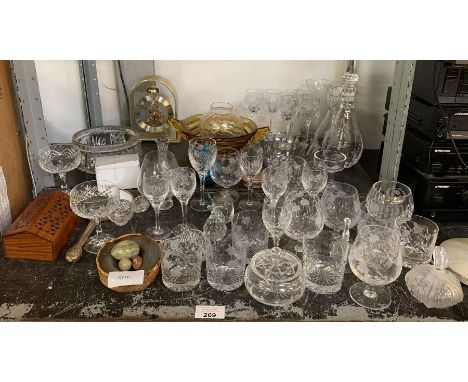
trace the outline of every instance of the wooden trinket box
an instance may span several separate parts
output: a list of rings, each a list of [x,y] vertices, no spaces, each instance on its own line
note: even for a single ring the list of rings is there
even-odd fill
[[[23,212],[6,231],[3,237],[3,242],[4,256],[10,258],[53,261],[55,260],[79,221],[79,217],[72,212],[69,205],[69,197],[66,193],[59,191],[52,191],[40,195],[33,200]]]

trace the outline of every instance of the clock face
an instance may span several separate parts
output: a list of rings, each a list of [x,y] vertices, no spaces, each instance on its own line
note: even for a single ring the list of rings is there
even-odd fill
[[[169,119],[173,117],[173,111],[171,103],[159,93],[159,89],[155,87],[149,87],[144,94],[135,100],[136,101],[134,115],[133,117],[137,126],[147,132],[158,132],[162,131],[162,127]]]

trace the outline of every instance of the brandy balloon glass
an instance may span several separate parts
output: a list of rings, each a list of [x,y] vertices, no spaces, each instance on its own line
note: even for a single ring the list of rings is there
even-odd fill
[[[354,302],[368,309],[378,310],[387,308],[391,302],[391,295],[383,286],[391,283],[399,277],[402,269],[402,247],[400,243],[400,238],[396,230],[377,225],[367,225],[360,228],[354,242],[351,247],[349,255],[349,264],[352,271],[362,282],[354,284],[349,291],[350,295]]]
[[[79,148],[72,144],[56,143],[58,144],[50,144],[39,150],[38,154],[40,167],[46,172],[59,175],[61,182],[61,190],[68,193],[69,189],[66,180],[66,173],[75,169],[78,167],[81,161],[81,154]]]
[[[409,219],[414,211],[414,203],[411,189],[407,186],[401,183],[393,181],[379,181],[374,183],[367,195],[366,200],[367,211],[370,216],[394,221],[396,218],[400,217]]]
[[[120,197],[119,191],[115,183],[106,181],[100,181],[99,184],[95,181],[89,181],[76,185],[70,192],[70,206],[73,212],[79,216],[86,219],[94,219],[96,222],[96,234],[90,238],[84,248],[87,252],[97,254],[103,245],[114,238],[112,235],[103,233],[101,225],[101,219],[110,215],[118,205]]]

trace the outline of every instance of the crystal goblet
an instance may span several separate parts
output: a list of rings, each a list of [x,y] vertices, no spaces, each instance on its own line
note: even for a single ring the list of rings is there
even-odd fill
[[[310,129],[312,122],[317,121],[319,113],[320,103],[320,99],[313,95],[308,93],[303,95],[302,103],[300,111],[305,121],[306,127],[306,138],[309,138],[310,134]]]
[[[239,207],[244,210],[257,210],[261,208],[262,204],[259,200],[254,200],[253,195],[252,184],[253,180],[260,172],[262,168],[263,162],[263,150],[260,145],[249,144],[240,150],[240,167],[243,175],[247,178],[248,182],[248,199],[242,199],[239,203]]]
[[[190,162],[195,171],[198,173],[200,181],[200,199],[191,199],[190,206],[191,208],[197,211],[208,211],[208,204],[205,197],[205,176],[212,166],[216,159],[217,153],[216,141],[212,138],[196,137],[190,140],[189,143],[188,153]]]
[[[115,182],[104,181],[100,181],[99,184],[95,181],[87,181],[77,185],[70,191],[70,206],[73,212],[79,216],[86,219],[94,219],[96,222],[96,234],[88,240],[84,248],[89,253],[97,254],[103,245],[114,238],[112,235],[103,233],[101,223],[101,219],[107,217],[117,206],[119,199],[119,191]]]
[[[266,196],[275,204],[279,199],[285,192],[288,185],[289,179],[286,168],[280,165],[279,166],[273,165],[264,169],[262,173],[262,188]]]
[[[265,199],[262,211],[262,219],[273,240],[274,247],[279,247],[279,242],[285,231],[291,223],[292,217],[291,205],[290,205],[285,197],[281,197],[278,201],[274,201],[270,199]]]
[[[269,123],[270,131],[274,130],[273,129],[272,119],[274,115],[278,110],[279,99],[281,92],[281,90],[277,89],[267,89],[264,93],[264,97],[269,113],[270,125]]]
[[[54,174],[58,174],[61,181],[61,191],[68,193],[69,190],[66,179],[66,173],[75,169],[78,167],[81,161],[81,153],[78,147],[72,144],[57,143],[55,144],[50,144],[39,150],[38,155],[40,167],[46,172]]]
[[[282,119],[286,122],[286,127],[285,131],[287,137],[290,133],[292,128],[292,120],[296,115],[299,109],[299,105],[300,101],[296,90],[286,90],[281,93],[279,100],[279,108]]]
[[[324,190],[326,186],[328,178],[328,174],[324,165],[315,161],[308,161],[304,163],[302,174],[301,177],[303,188],[309,193],[317,195]]]
[[[264,94],[263,90],[259,89],[247,89],[245,92],[244,101],[247,108],[250,111],[252,120],[255,121],[258,112],[262,107],[264,104]]]
[[[181,205],[182,213],[182,224],[178,225],[174,228],[173,232],[180,232],[184,229],[189,227],[189,224],[187,222],[187,209],[188,203],[190,199],[195,191],[197,185],[195,172],[192,168],[184,167],[180,167],[175,169],[171,170],[170,175],[170,186],[173,194],[179,201]],[[189,228],[195,228],[192,224]]]
[[[210,175],[214,182],[225,189],[222,193],[232,197],[229,191],[229,188],[235,185],[240,181],[242,174],[240,164],[240,157],[239,153],[236,149],[225,147],[218,149],[215,160],[210,170]]]
[[[378,310],[387,308],[391,302],[391,295],[383,286],[391,283],[397,279],[401,272],[402,268],[402,249],[399,236],[396,230],[381,226],[375,225],[366,225],[360,229],[350,249],[349,256],[349,264],[352,271],[362,282],[354,284],[350,289],[349,293],[354,302],[368,309]]]

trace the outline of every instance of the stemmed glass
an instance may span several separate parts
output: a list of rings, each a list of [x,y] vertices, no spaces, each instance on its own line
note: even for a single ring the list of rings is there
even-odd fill
[[[319,110],[320,106],[320,99],[311,94],[304,94],[302,98],[301,113],[305,121],[306,125],[306,137],[308,140],[310,133],[310,127],[313,121],[318,119]]]
[[[320,199],[318,196],[302,191],[297,192],[293,191],[286,196],[287,200],[290,206],[292,216],[290,225],[287,228],[285,232],[287,236],[301,243],[295,247],[297,252],[303,252],[303,245],[305,240],[315,238],[322,230],[324,226],[324,221]]]
[[[270,131],[272,131],[272,120],[273,116],[278,110],[278,108],[279,98],[281,94],[281,90],[277,89],[267,89],[264,93],[264,97],[269,113],[270,122],[269,127],[270,127]]]
[[[327,182],[328,174],[324,165],[315,161],[306,161],[303,167],[302,174],[301,178],[304,189],[309,193],[317,195],[325,189]]]
[[[205,212],[203,211],[208,211],[208,204],[206,201],[204,188],[205,186],[205,178],[206,174],[210,169],[215,161],[217,154],[217,149],[216,142],[213,138],[195,137],[190,140],[189,143],[188,153],[190,162],[192,166],[199,175],[200,183],[200,199],[192,199],[189,206],[196,211]]]
[[[360,203],[358,190],[353,186],[349,184],[338,182],[332,182],[327,185],[324,190],[321,199],[322,207],[324,215],[325,225],[330,228],[336,231],[344,231],[347,236],[347,232],[357,224],[361,217],[361,203]]]
[[[282,197],[276,201],[267,198],[264,202],[262,212],[262,218],[265,226],[272,237],[274,246],[275,248],[279,248],[279,242],[285,231],[291,223],[292,217],[291,205],[288,202],[287,197]]]
[[[226,147],[218,150],[216,158],[210,170],[210,175],[214,182],[225,189],[225,191],[221,193],[227,197],[232,198],[228,190],[231,187],[235,185],[240,181],[242,174],[240,164],[240,157],[239,152],[235,149]]]
[[[251,119],[255,121],[256,116],[258,112],[262,107],[264,103],[264,94],[263,90],[259,89],[247,89],[245,92],[244,101],[247,108],[250,111],[251,115]]]
[[[330,184],[333,181],[334,173],[344,170],[346,159],[346,155],[338,151],[332,150],[319,150],[314,153],[314,161],[319,165],[325,168],[328,174],[328,180]]]
[[[401,272],[402,268],[402,249],[398,233],[393,229],[387,227],[376,225],[365,225],[358,232],[355,240],[351,247],[348,258],[351,271],[363,282],[354,284],[350,289],[349,293],[354,302],[368,309],[384,309],[390,305],[391,301],[391,295],[383,286],[391,283],[397,279]]]
[[[282,119],[286,122],[286,136],[289,136],[292,126],[292,120],[296,115],[298,111],[299,107],[299,99],[298,94],[296,90],[286,90],[281,93],[279,100],[279,108]]]
[[[289,180],[287,172],[285,167],[280,165],[279,166],[273,165],[264,169],[262,173],[262,188],[265,194],[270,201],[274,204],[276,204],[281,196],[285,193]]]
[[[119,202],[119,192],[116,183],[107,181],[100,181],[99,184],[95,180],[81,183],[74,187],[70,193],[70,206],[73,212],[79,216],[86,219],[94,219],[96,223],[96,234],[90,238],[84,248],[89,253],[97,254],[103,245],[114,238],[112,235],[103,233],[101,223],[101,219],[108,216],[112,212]]]
[[[307,89],[309,94],[311,94],[315,97],[320,99],[320,103],[318,120],[318,124],[320,124],[325,116],[328,108],[327,97],[328,91],[331,85],[332,85],[332,81],[328,79],[307,79],[306,82]]]
[[[182,224],[177,225],[174,229],[172,233],[178,234],[186,228],[190,228],[187,222],[187,210],[188,202],[192,196],[195,191],[196,187],[196,177],[195,172],[192,168],[184,167],[179,167],[179,168],[171,170],[170,175],[170,186],[173,194],[179,201],[181,205],[182,213]],[[191,227],[195,228],[194,226],[190,225]]]
[[[58,144],[50,144],[39,150],[38,155],[40,167],[46,172],[54,174],[58,174],[61,181],[61,191],[68,193],[69,190],[66,179],[66,173],[78,167],[81,161],[81,154],[79,148],[72,144],[56,143]]]
[[[166,171],[162,171],[158,168],[151,165],[147,167],[142,167],[142,184],[143,192],[153,208],[155,213],[155,227],[150,227],[146,230],[146,234],[157,241],[165,238],[169,236],[171,231],[167,226],[160,225],[159,218],[161,205],[169,193],[170,189],[170,174]]]
[[[259,200],[253,200],[253,192],[252,187],[253,179],[258,175],[261,170],[263,163],[263,150],[260,145],[249,144],[240,150],[240,167],[243,174],[248,180],[248,198],[244,199],[239,202],[239,207],[244,210],[257,210],[261,208],[262,204]]]

